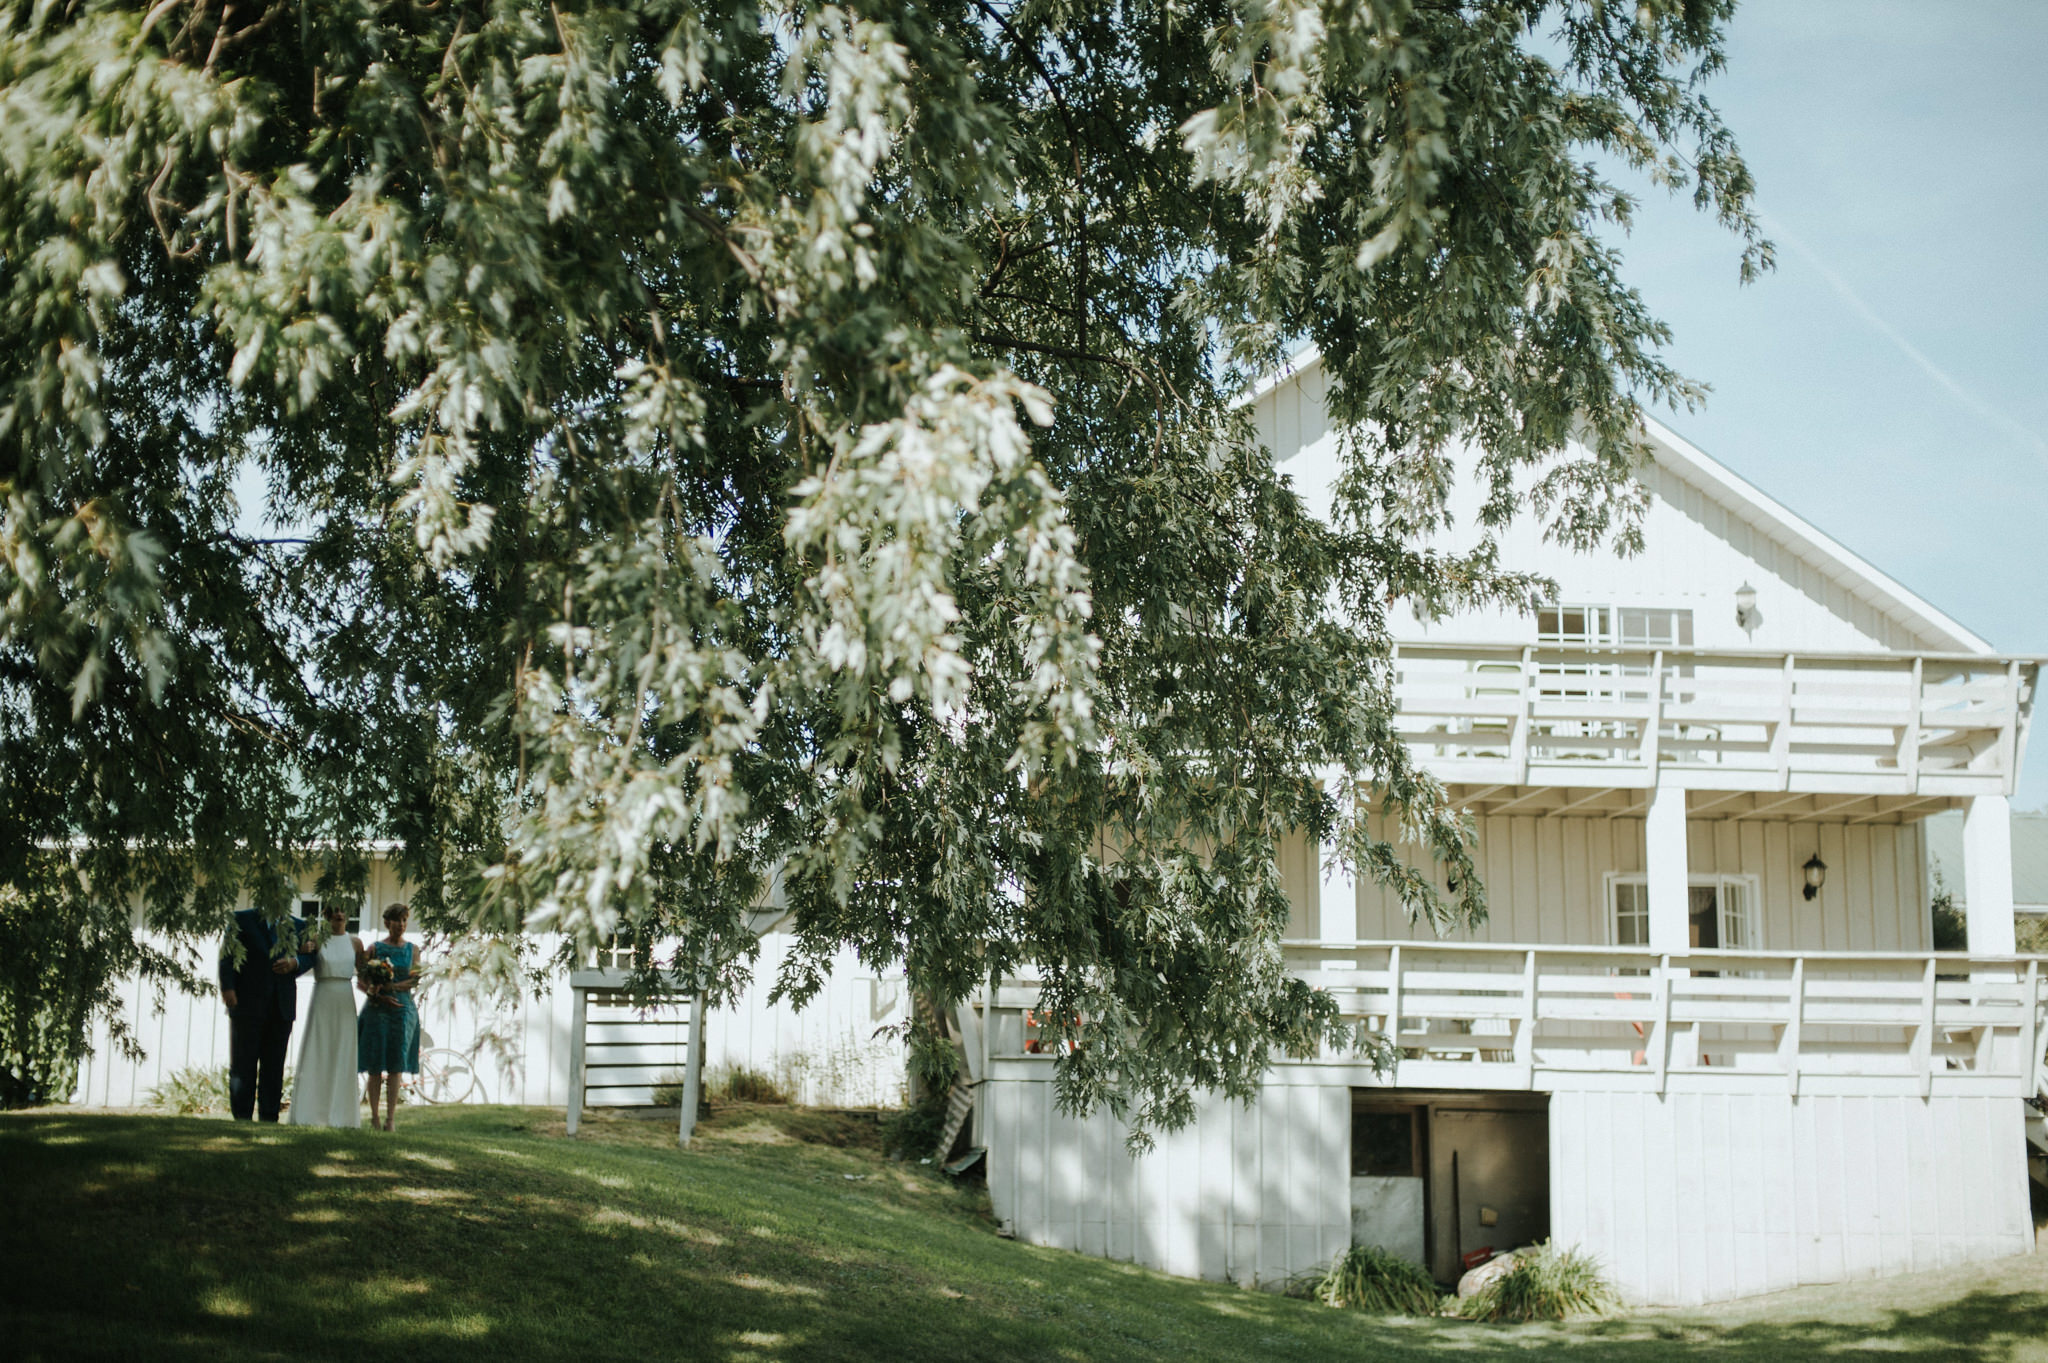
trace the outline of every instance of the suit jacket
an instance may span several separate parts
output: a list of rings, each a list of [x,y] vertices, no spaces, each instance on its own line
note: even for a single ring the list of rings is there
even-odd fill
[[[235,912],[235,933],[243,945],[244,957],[238,968],[231,958],[231,945],[225,942],[218,967],[221,989],[235,991],[238,1004],[229,1010],[232,1018],[259,1018],[270,1012],[285,1023],[295,1021],[297,1005],[297,977],[313,967],[316,957],[312,954],[297,954],[292,974],[278,975],[272,968],[279,937],[259,910],[248,909]],[[290,920],[293,934],[303,934],[307,921],[295,917]]]

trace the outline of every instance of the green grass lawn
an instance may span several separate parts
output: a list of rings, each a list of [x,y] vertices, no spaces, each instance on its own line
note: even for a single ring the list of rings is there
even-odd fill
[[[1564,1353],[1590,1360],[1663,1358],[1679,1346],[1730,1361],[1876,1353],[1914,1358],[2048,1360],[2048,1254],[1906,1279],[1790,1293],[1711,1313],[1652,1313],[1547,1327],[1372,1319],[1223,1285],[1198,1283],[997,1238],[984,1200],[924,1168],[885,1161],[872,1122],[829,1114],[763,1108],[722,1110],[690,1152],[677,1152],[669,1124],[601,1117],[568,1141],[558,1111],[479,1108],[407,1112],[395,1136],[54,1111],[0,1117],[0,1184],[8,1200],[0,1244],[0,1359],[468,1361],[941,1359],[946,1360],[1406,1359],[1451,1352],[1464,1361]]]

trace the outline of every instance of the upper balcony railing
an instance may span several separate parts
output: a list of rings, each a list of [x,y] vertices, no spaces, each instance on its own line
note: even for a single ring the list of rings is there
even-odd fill
[[[1700,650],[1430,643],[1398,645],[1394,658],[1399,728],[1424,764],[1446,780],[1505,784],[1622,787],[1655,785],[1660,772],[1681,772],[1688,787],[1940,796],[2010,794],[2039,670],[2037,661],[1953,655],[1804,655]]]

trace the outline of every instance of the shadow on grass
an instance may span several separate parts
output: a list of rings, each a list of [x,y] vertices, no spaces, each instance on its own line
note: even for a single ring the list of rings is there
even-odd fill
[[[773,1113],[726,1113],[686,1155],[660,1123],[600,1123],[590,1140],[552,1137],[546,1115],[503,1108],[433,1116],[392,1137],[154,1118],[27,1116],[0,1121],[0,1155],[11,1203],[0,1237],[0,1339],[16,1359],[390,1359],[510,1363],[526,1360],[1155,1359],[1482,1356],[1570,1350],[1579,1358],[1666,1358],[1675,1345],[1737,1359],[1864,1353],[1975,1360],[2034,1358],[2048,1329],[2048,1292],[1970,1292],[1920,1310],[1854,1311],[1819,1320],[1653,1316],[1559,1326],[1490,1327],[1445,1321],[1383,1321],[994,1239],[983,1207],[939,1178],[880,1160],[854,1126],[814,1130],[805,1142]]]
[[[523,1120],[469,1124],[468,1140],[431,1127],[391,1139],[364,1132],[310,1132],[164,1119],[62,1118],[0,1125],[0,1156],[16,1194],[0,1259],[0,1318],[15,1358],[276,1358],[543,1359],[958,1357],[979,1347],[1017,1358],[1063,1355],[1062,1311],[978,1306],[972,1272],[962,1288],[942,1280],[946,1249],[905,1240],[984,1238],[947,1190],[855,1153],[766,1140],[751,1122],[726,1151],[679,1157],[672,1149],[534,1139]],[[916,1211],[921,1201],[940,1213],[928,1227]]]

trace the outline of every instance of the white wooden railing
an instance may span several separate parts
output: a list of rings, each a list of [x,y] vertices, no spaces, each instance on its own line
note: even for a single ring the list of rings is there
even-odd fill
[[[1539,1090],[1704,1088],[1778,1092],[1891,1093],[2024,1097],[2048,1089],[2048,960],[1958,954],[1695,952],[1666,955],[1631,949],[1380,942],[1292,944],[1286,950],[1299,975],[1335,995],[1344,1016],[1393,1046],[1399,1058],[1393,1071],[1374,1075],[1355,1055],[1330,1053],[1302,1063],[1356,1067],[1358,1082],[1415,1088]],[[1010,981],[972,1009],[973,1044],[986,1058],[979,1071],[1027,1076],[1017,1065],[1056,1059],[1058,1044],[1031,1011],[1037,992],[1028,981]]]
[[[1660,768],[1686,771],[1688,786],[1936,795],[2010,794],[2039,669],[2035,661],[1952,655],[1803,655],[1694,650],[1449,644],[1399,644],[1394,655],[1398,727],[1424,763],[1450,779],[1525,785],[1649,785]]]

